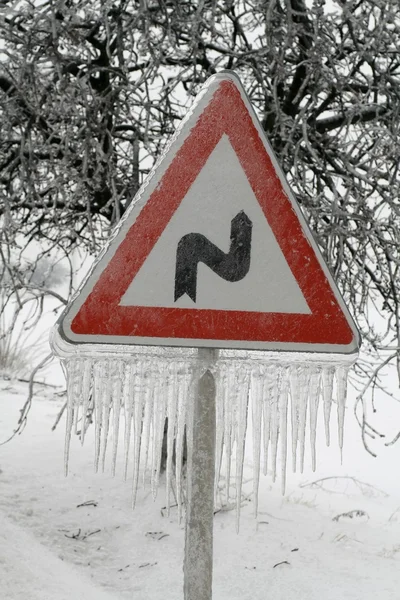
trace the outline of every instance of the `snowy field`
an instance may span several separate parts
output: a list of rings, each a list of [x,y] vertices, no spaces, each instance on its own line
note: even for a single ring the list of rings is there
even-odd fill
[[[136,510],[131,511],[131,484],[122,480],[122,458],[116,477],[93,473],[93,431],[89,431],[84,447],[75,439],[71,449],[70,474],[66,479],[63,474],[64,418],[55,431],[50,430],[66,398],[57,393],[63,389],[36,385],[33,405],[26,428],[21,435],[0,448],[0,575],[2,600],[118,600],[178,600],[183,597],[183,524],[178,525],[175,507],[166,515],[163,487],[154,503],[148,487],[139,491]],[[321,434],[318,446],[318,466],[316,474],[308,470],[302,475],[288,473],[287,496],[281,497],[279,480],[273,485],[270,476],[262,477],[258,518],[253,517],[252,494],[251,447],[247,454],[240,534],[235,532],[235,511],[225,506],[222,493],[215,515],[214,600],[373,600],[400,600],[400,480],[397,467],[400,461],[400,443],[387,449],[382,443],[377,460],[369,457],[362,446],[358,429],[350,409],[347,414],[343,467],[336,442],[327,450]],[[13,430],[27,393],[27,385],[17,381],[0,380],[0,440],[6,439]],[[400,420],[399,412],[391,405],[382,409],[382,418],[395,434]],[[325,477],[332,478],[313,485],[308,484]]]

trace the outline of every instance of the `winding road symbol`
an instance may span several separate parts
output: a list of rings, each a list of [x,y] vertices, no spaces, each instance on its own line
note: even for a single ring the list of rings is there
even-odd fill
[[[242,280],[248,273],[250,266],[252,230],[253,224],[245,212],[241,211],[231,221],[230,249],[228,253],[224,252],[203,235],[198,233],[189,233],[182,237],[178,243],[176,257],[175,290],[175,302],[186,293],[196,303],[197,287],[197,271],[198,263],[202,262],[223,279],[230,282],[236,282]]]

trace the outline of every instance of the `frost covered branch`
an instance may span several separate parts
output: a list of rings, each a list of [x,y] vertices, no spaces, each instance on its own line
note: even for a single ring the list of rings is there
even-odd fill
[[[387,497],[389,495],[382,490],[368,483],[361,481],[354,477],[350,476],[330,476],[328,477],[321,478],[314,481],[301,484],[300,485],[301,488],[310,487],[317,487],[323,489],[325,489],[323,484],[326,482],[336,482],[342,480],[353,482],[360,491],[365,495],[370,495],[376,493],[380,494]],[[331,492],[333,490],[325,490]]]
[[[373,376],[377,361],[386,361],[385,347],[400,347],[399,303],[400,283],[400,135],[400,19],[397,0],[366,0],[362,2],[288,0],[284,2],[244,0],[205,2],[135,2],[131,0],[106,3],[97,0],[43,3],[33,11],[28,1],[3,6],[0,13],[0,35],[3,42],[0,64],[0,241],[15,249],[29,241],[71,255],[77,247],[88,254],[97,253],[130,203],[207,77],[225,68],[238,72],[339,286],[358,323],[367,350],[374,354],[373,366],[357,369],[360,387],[374,387],[384,367]],[[365,440],[372,432],[365,419],[360,419]],[[6,269],[11,260],[6,251],[1,259]],[[400,377],[400,350],[394,360]],[[54,289],[42,281],[43,294]],[[17,298],[19,281],[12,270]]]
[[[53,359],[53,354],[49,353],[32,371],[29,379],[28,388],[28,397],[20,411],[20,415],[17,424],[17,426],[10,437],[4,441],[0,442],[0,446],[5,444],[12,440],[16,435],[21,434],[27,423],[27,419],[31,408],[33,397],[33,391],[35,382],[34,379],[37,372],[41,370],[47,363]]]

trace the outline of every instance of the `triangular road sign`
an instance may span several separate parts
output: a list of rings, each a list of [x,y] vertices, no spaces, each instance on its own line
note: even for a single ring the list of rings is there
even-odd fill
[[[230,73],[221,73],[210,78],[182,123],[163,157],[147,180],[119,225],[115,234],[60,321],[60,334],[70,343],[128,344],[304,351],[353,354],[358,349],[358,333],[272,151],[259,122],[237,77]]]

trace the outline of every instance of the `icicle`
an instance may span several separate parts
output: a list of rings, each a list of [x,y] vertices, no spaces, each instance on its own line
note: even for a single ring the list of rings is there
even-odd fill
[[[73,430],[75,435],[78,434],[80,407],[82,400],[82,390],[83,368],[82,360],[74,360],[73,372],[73,381],[72,385],[74,390],[73,409]]]
[[[222,364],[218,370],[216,400],[216,451],[214,490],[214,503],[217,504],[218,496],[218,489],[221,473],[224,439],[224,425],[225,421],[224,417],[225,411],[225,407],[227,400],[227,393],[228,389],[226,369],[226,365]]]
[[[318,368],[313,370],[310,377],[309,390],[310,421],[310,438],[312,462],[312,469],[315,473],[316,467],[316,435],[318,411],[320,390],[321,370],[322,369]]]
[[[81,411],[83,400],[82,389],[84,373],[85,361],[76,359],[74,362],[73,373],[74,382],[73,383],[74,390],[73,413],[73,429],[76,436],[79,432],[79,419]]]
[[[250,380],[250,374],[244,366],[239,371],[238,383],[239,391],[237,396],[238,400],[235,423],[236,439],[236,531],[239,531],[241,500],[243,473],[245,442],[245,438],[247,426],[247,416]]]
[[[151,485],[153,498],[156,498],[159,481],[163,440],[166,411],[166,395],[165,391],[167,382],[166,365],[161,363],[155,389],[154,402],[154,415],[153,438],[152,467],[152,476]]]
[[[184,446],[186,442],[185,438],[186,428],[186,404],[189,392],[188,387],[188,375],[185,368],[183,368],[181,373],[178,373],[177,396],[177,404],[176,437],[176,488],[177,494],[178,516],[179,523],[181,522],[182,514],[182,478],[183,462]]]
[[[148,373],[146,388],[147,392],[145,402],[143,424],[143,435],[144,451],[143,474],[143,485],[145,488],[145,483],[147,475],[150,443],[150,430],[153,419],[155,380],[153,370]]]
[[[75,389],[74,407],[73,416],[73,426],[74,434],[78,436],[79,418],[80,411],[81,387],[82,383],[81,374],[81,369],[80,364],[77,369],[78,373],[76,378]]]
[[[93,378],[94,380],[93,385],[95,426],[95,459],[94,463],[95,471],[97,474],[99,465],[100,455],[101,440],[103,424],[102,425],[103,413],[103,393],[102,395],[103,378],[105,367],[105,361],[100,360],[95,362],[93,370]]]
[[[339,445],[341,456],[341,462],[343,458],[342,454],[343,452],[343,441],[344,425],[345,409],[346,399],[347,383],[348,367],[340,366],[336,369],[337,397],[338,423],[338,429]]]
[[[300,470],[302,474],[304,469],[305,447],[305,437],[306,429],[307,409],[309,388],[310,372],[308,366],[302,366],[299,370],[299,394],[298,398],[299,416],[299,432],[300,454]]]
[[[86,431],[87,427],[87,415],[89,407],[90,395],[91,387],[92,367],[92,363],[91,359],[85,359],[83,369],[82,394],[82,420],[80,436],[81,443],[83,446]]]
[[[294,473],[296,472],[297,454],[297,449],[299,430],[299,408],[298,404],[299,390],[299,366],[293,366],[290,370],[290,384],[291,406],[291,422],[292,444],[292,469]]]
[[[171,485],[172,465],[175,441],[175,425],[177,409],[177,372],[179,369],[179,363],[171,363],[169,366],[168,382],[167,397],[167,417],[168,421],[167,432],[167,451],[166,474],[166,503],[168,517],[170,513],[170,497]]]
[[[64,455],[64,467],[65,475],[68,475],[69,463],[70,444],[74,420],[74,409],[76,398],[76,386],[77,372],[79,368],[78,361],[74,359],[66,362],[67,380],[67,416],[65,440]]]
[[[101,460],[103,473],[105,469],[105,462],[108,440],[111,406],[112,408],[112,376],[113,362],[108,360],[107,367],[105,370],[105,381],[103,378],[103,388],[102,392],[103,396],[103,420],[102,443],[102,456]]]
[[[282,494],[285,494],[286,482],[287,452],[287,416],[288,394],[288,383],[289,385],[288,376],[288,367],[282,367],[280,376],[279,395],[279,431],[281,443],[281,484]]]
[[[133,409],[134,397],[135,373],[137,365],[136,363],[128,363],[125,369],[124,385],[123,390],[123,399],[125,423],[124,440],[124,479],[127,480],[127,475],[129,459],[129,452],[131,437],[131,433]]]
[[[138,361],[137,366],[137,370],[135,374],[133,416],[133,438],[133,471],[132,494],[132,507],[135,507],[136,501],[140,463],[140,451],[142,431],[143,407],[145,397],[146,381],[143,361]]]
[[[225,395],[224,418],[224,438],[226,478],[226,503],[229,504],[231,463],[232,447],[233,440],[232,439],[232,419],[234,411],[234,406],[237,401],[237,384],[235,376],[235,365],[230,363],[227,367],[227,390]]]
[[[276,479],[277,455],[279,432],[279,393],[281,372],[281,367],[278,367],[275,380],[271,391],[270,400],[270,435],[271,443],[272,477],[274,483]]]
[[[123,386],[124,372],[124,364],[120,361],[114,361],[112,377],[112,393],[113,415],[113,441],[112,464],[112,475],[115,476],[116,468],[116,463],[118,447],[121,404],[121,399]]]
[[[330,418],[332,402],[333,388],[333,380],[335,371],[334,367],[329,366],[323,368],[322,375],[323,392],[324,412],[324,419],[325,429],[326,443],[328,447],[330,444]]]
[[[130,449],[133,445],[133,463],[132,504],[135,504],[140,466],[144,466],[143,478],[146,478],[147,468],[151,470],[151,492],[156,497],[159,482],[166,418],[168,422],[166,452],[166,503],[169,511],[171,490],[175,478],[179,520],[182,515],[183,494],[182,487],[184,470],[183,459],[186,442],[188,455],[192,454],[190,425],[194,389],[205,367],[193,353],[188,360],[172,358],[167,354],[150,359],[146,354],[138,352],[134,363],[132,357],[117,358],[115,352],[110,358],[103,354],[67,358],[68,399],[65,450],[65,471],[67,472],[72,430],[82,421],[80,439],[83,444],[87,425],[87,416],[92,397],[95,426],[95,469],[98,470],[100,459],[104,471],[109,427],[113,430],[112,447],[112,472],[114,476],[119,441],[120,411],[123,405],[125,414],[124,473],[127,478]],[[313,471],[316,466],[316,430],[318,419],[319,397],[323,393],[325,433],[328,446],[330,441],[329,426],[332,400],[333,380],[335,376],[338,414],[339,448],[343,451],[343,432],[348,364],[327,363],[323,356],[320,365],[314,356],[308,362],[306,357],[282,360],[275,354],[269,362],[262,363],[258,354],[253,360],[250,352],[240,361],[234,356],[220,358],[214,369],[217,386],[216,410],[215,495],[216,503],[222,463],[225,458],[224,474],[226,479],[226,503],[230,502],[230,486],[231,470],[235,467],[236,503],[236,523],[238,528],[241,508],[244,454],[249,392],[251,389],[253,436],[253,478],[254,512],[257,516],[259,482],[261,466],[261,448],[263,452],[263,471],[267,474],[269,453],[273,480],[276,480],[278,453],[280,457],[282,493],[285,489],[286,475],[289,392],[291,399],[291,453],[294,471],[299,464],[302,472],[304,467],[306,424],[309,410],[311,457]],[[232,455],[235,450],[235,460],[232,468]]]
[[[263,402],[262,393],[263,384],[262,379],[264,370],[258,369],[251,372],[251,392],[252,414],[253,442],[253,484],[254,506],[254,513],[256,517],[258,513],[258,496],[260,472],[261,444],[262,411],[262,406]]]
[[[187,463],[188,467],[187,478],[188,490],[190,487],[191,479],[190,466],[192,465],[193,457],[193,445],[194,423],[194,414],[195,396],[197,392],[197,387],[201,374],[198,361],[196,362],[190,378],[188,389],[186,408],[187,446]],[[188,515],[188,511],[186,511],[186,515]]]
[[[268,462],[268,449],[270,440],[271,420],[271,399],[273,387],[273,382],[276,375],[276,371],[275,366],[269,365],[266,370],[263,382],[262,394],[263,410],[263,423],[264,457],[263,474],[267,476]]]

